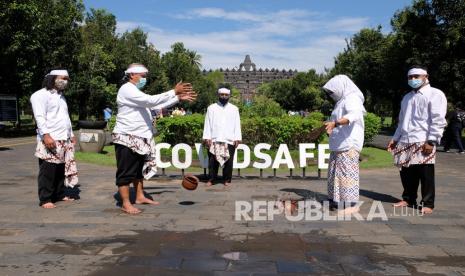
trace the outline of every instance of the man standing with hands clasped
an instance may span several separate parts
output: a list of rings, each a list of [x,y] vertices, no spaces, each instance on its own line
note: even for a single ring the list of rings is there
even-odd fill
[[[209,179],[206,186],[211,186],[217,177],[218,169],[220,165],[223,169],[223,182],[226,187],[231,184],[233,165],[235,150],[242,139],[241,132],[240,117],[238,108],[229,102],[231,91],[225,87],[218,90],[218,102],[213,104],[208,107],[204,125],[203,138],[204,142],[208,148],[209,164]]]
[[[40,206],[46,209],[55,208],[55,202],[60,201],[71,201],[73,199],[65,195],[65,186],[69,187],[73,187],[78,183],[77,168],[74,158],[74,145],[76,142],[72,129],[71,121],[69,116],[67,104],[63,93],[67,86],[69,81],[69,76],[67,70],[53,70],[44,78],[43,88],[33,93],[30,99],[37,127],[37,145],[35,155],[39,160],[38,190]]]
[[[439,145],[446,123],[447,100],[444,94],[441,90],[431,87],[426,69],[419,66],[414,66],[408,72],[408,84],[413,90],[406,94],[402,99],[397,130],[388,145],[388,150],[393,154],[395,164],[400,170],[400,175],[403,188],[402,200],[393,205],[394,207],[417,206],[417,193],[418,187],[421,181],[421,195],[422,193],[421,210],[422,214],[429,214],[433,212],[435,195],[435,171],[434,169],[436,150],[437,145]]]

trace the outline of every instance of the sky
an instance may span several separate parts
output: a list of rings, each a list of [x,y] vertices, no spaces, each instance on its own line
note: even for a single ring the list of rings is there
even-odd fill
[[[323,72],[325,68],[333,68],[335,56],[344,50],[347,40],[363,28],[375,28],[380,24],[384,33],[391,32],[390,21],[395,12],[411,4],[412,0],[240,0],[206,0],[202,1],[188,0],[135,0],[131,1],[117,0],[84,0],[86,9],[105,9],[117,17],[117,32],[120,33],[140,27],[148,34],[148,40],[162,53],[170,50],[170,46],[176,42],[183,42],[185,47],[200,54],[202,69],[238,68],[247,53],[258,68],[295,69],[302,71],[314,69],[318,72]]]

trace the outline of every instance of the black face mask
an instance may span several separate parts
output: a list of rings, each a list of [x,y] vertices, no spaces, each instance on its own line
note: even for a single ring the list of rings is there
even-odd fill
[[[229,98],[221,98],[220,96],[219,101],[223,106],[227,104],[229,100]]]
[[[324,91],[327,98],[328,99],[332,100],[333,102],[337,102],[339,100],[335,94],[334,92],[330,91],[325,89]]]

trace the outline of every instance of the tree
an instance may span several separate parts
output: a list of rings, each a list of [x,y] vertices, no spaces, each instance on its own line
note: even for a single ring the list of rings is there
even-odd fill
[[[116,85],[107,81],[111,74],[116,68],[114,61],[114,46],[116,42],[115,29],[116,31],[116,20],[115,16],[103,10],[98,10],[92,9],[86,14],[85,23],[80,30],[81,32],[82,46],[78,55],[78,71],[70,93],[79,109],[79,117],[81,120],[86,119],[91,116],[98,118],[102,116],[102,111],[107,103],[108,95],[116,95]]]
[[[66,68],[72,72],[76,64],[75,55],[80,46],[79,35],[79,26],[82,19],[83,3],[79,0],[65,0],[61,1],[47,0],[36,0],[20,1],[0,1],[0,90],[2,94],[16,95],[21,104],[20,108],[24,108],[29,105],[28,99],[32,92],[39,89],[45,74],[54,67]]]
[[[167,77],[169,84],[173,86],[180,81],[192,83],[194,89],[198,94],[197,101],[192,104],[183,104],[185,108],[191,109],[195,112],[205,112],[208,105],[215,101],[216,97],[217,84],[216,81],[222,77],[214,74],[210,77],[204,77],[201,72],[200,67],[200,63],[201,57],[194,51],[189,50],[184,47],[183,43],[177,42],[171,46],[171,51],[163,54],[161,59],[163,68]]]
[[[415,0],[412,5],[401,10],[394,14],[391,23],[393,29],[392,33],[386,35],[382,34],[381,29],[363,29],[351,38],[345,50],[336,57],[335,66],[329,74],[345,73],[349,75],[367,96],[367,108],[381,115],[386,115],[386,111],[390,110],[395,124],[399,112],[401,98],[410,89],[407,85],[406,73],[409,67],[416,64],[426,66],[430,75],[430,83],[444,91],[450,102],[463,101],[463,92],[465,88],[465,51],[463,45],[465,45],[465,2],[453,0]]]
[[[219,87],[220,85],[223,86],[224,84],[224,86],[228,85],[224,83],[224,74],[218,70],[216,70],[211,72],[206,75],[205,76],[206,79],[213,81],[215,85]]]
[[[346,49],[336,57],[335,66],[330,72],[330,75],[343,74],[348,75],[364,93],[366,100],[365,105],[368,110],[372,111],[377,108],[390,101],[389,85],[386,77],[386,63],[389,59],[387,54],[389,46],[388,39],[382,32],[380,25],[377,29],[363,29],[356,34],[348,41]]]
[[[270,117],[277,117],[284,116],[285,112],[278,103],[271,99],[263,95],[255,96],[251,105],[249,106],[241,105],[241,117],[259,117],[263,118]]]
[[[147,43],[147,35],[139,27],[129,32],[125,32],[118,41],[115,51],[115,59],[116,69],[112,76],[112,80],[114,83],[118,83],[122,80],[124,69],[125,71],[130,63],[142,63],[149,69],[148,82],[144,92],[152,95],[167,91],[170,86],[161,62],[160,52],[155,49],[154,45]]]
[[[393,28],[397,36],[397,42],[402,50],[408,64],[418,63],[427,66],[431,83],[445,92],[449,101],[456,102],[464,99],[463,94],[465,87],[465,74],[463,69],[465,65],[465,51],[463,45],[465,45],[465,19],[463,15],[465,12],[465,2],[453,0],[417,0],[409,7],[395,14],[392,20]]]
[[[325,77],[316,73],[315,70],[310,70],[305,73],[301,72],[299,73],[291,79],[281,80],[277,80],[270,83],[265,83],[258,87],[257,94],[267,96],[275,101],[286,110],[319,110],[325,100],[320,89],[324,83]]]
[[[167,76],[170,85],[174,85],[180,81],[188,82],[192,82],[196,79],[201,75],[200,66],[200,56],[193,51],[191,51],[185,48],[183,43],[177,42],[171,46],[171,51],[166,53],[162,57],[162,64]]]
[[[213,103],[217,100],[216,92],[218,88],[213,81],[209,79],[199,75],[199,78],[195,79],[193,83],[193,88],[198,94],[197,100],[193,103],[189,104],[185,103],[184,106],[185,109],[189,109],[195,112],[201,113],[205,113],[208,106]]]

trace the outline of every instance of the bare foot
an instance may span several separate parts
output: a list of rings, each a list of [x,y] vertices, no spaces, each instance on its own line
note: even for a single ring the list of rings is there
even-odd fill
[[[208,181],[206,184],[207,187],[209,187],[213,185],[212,181]]]
[[[353,207],[349,207],[342,210],[339,210],[337,213],[337,214],[342,216],[347,215],[354,213],[360,212],[359,211],[359,207],[355,206]]]
[[[151,200],[151,199],[144,197],[142,198],[140,198],[136,199],[135,203],[138,204],[144,204],[155,205],[159,205],[159,202]]]
[[[403,200],[401,201],[400,201],[391,205],[394,207],[407,207],[408,205],[409,204],[405,201]]]
[[[433,209],[428,207],[424,207],[421,209],[421,213],[424,214],[431,214],[433,213]]]
[[[232,185],[231,182],[224,182],[224,185],[228,187]]]
[[[120,209],[123,211],[127,213],[132,215],[141,213],[142,211],[139,209],[131,205],[126,205],[128,206],[124,206]]]
[[[73,201],[76,199],[66,196],[61,200],[64,201]]]
[[[48,203],[43,203],[45,204],[41,205],[42,208],[49,209],[56,208],[56,205],[50,202],[46,202]]]

